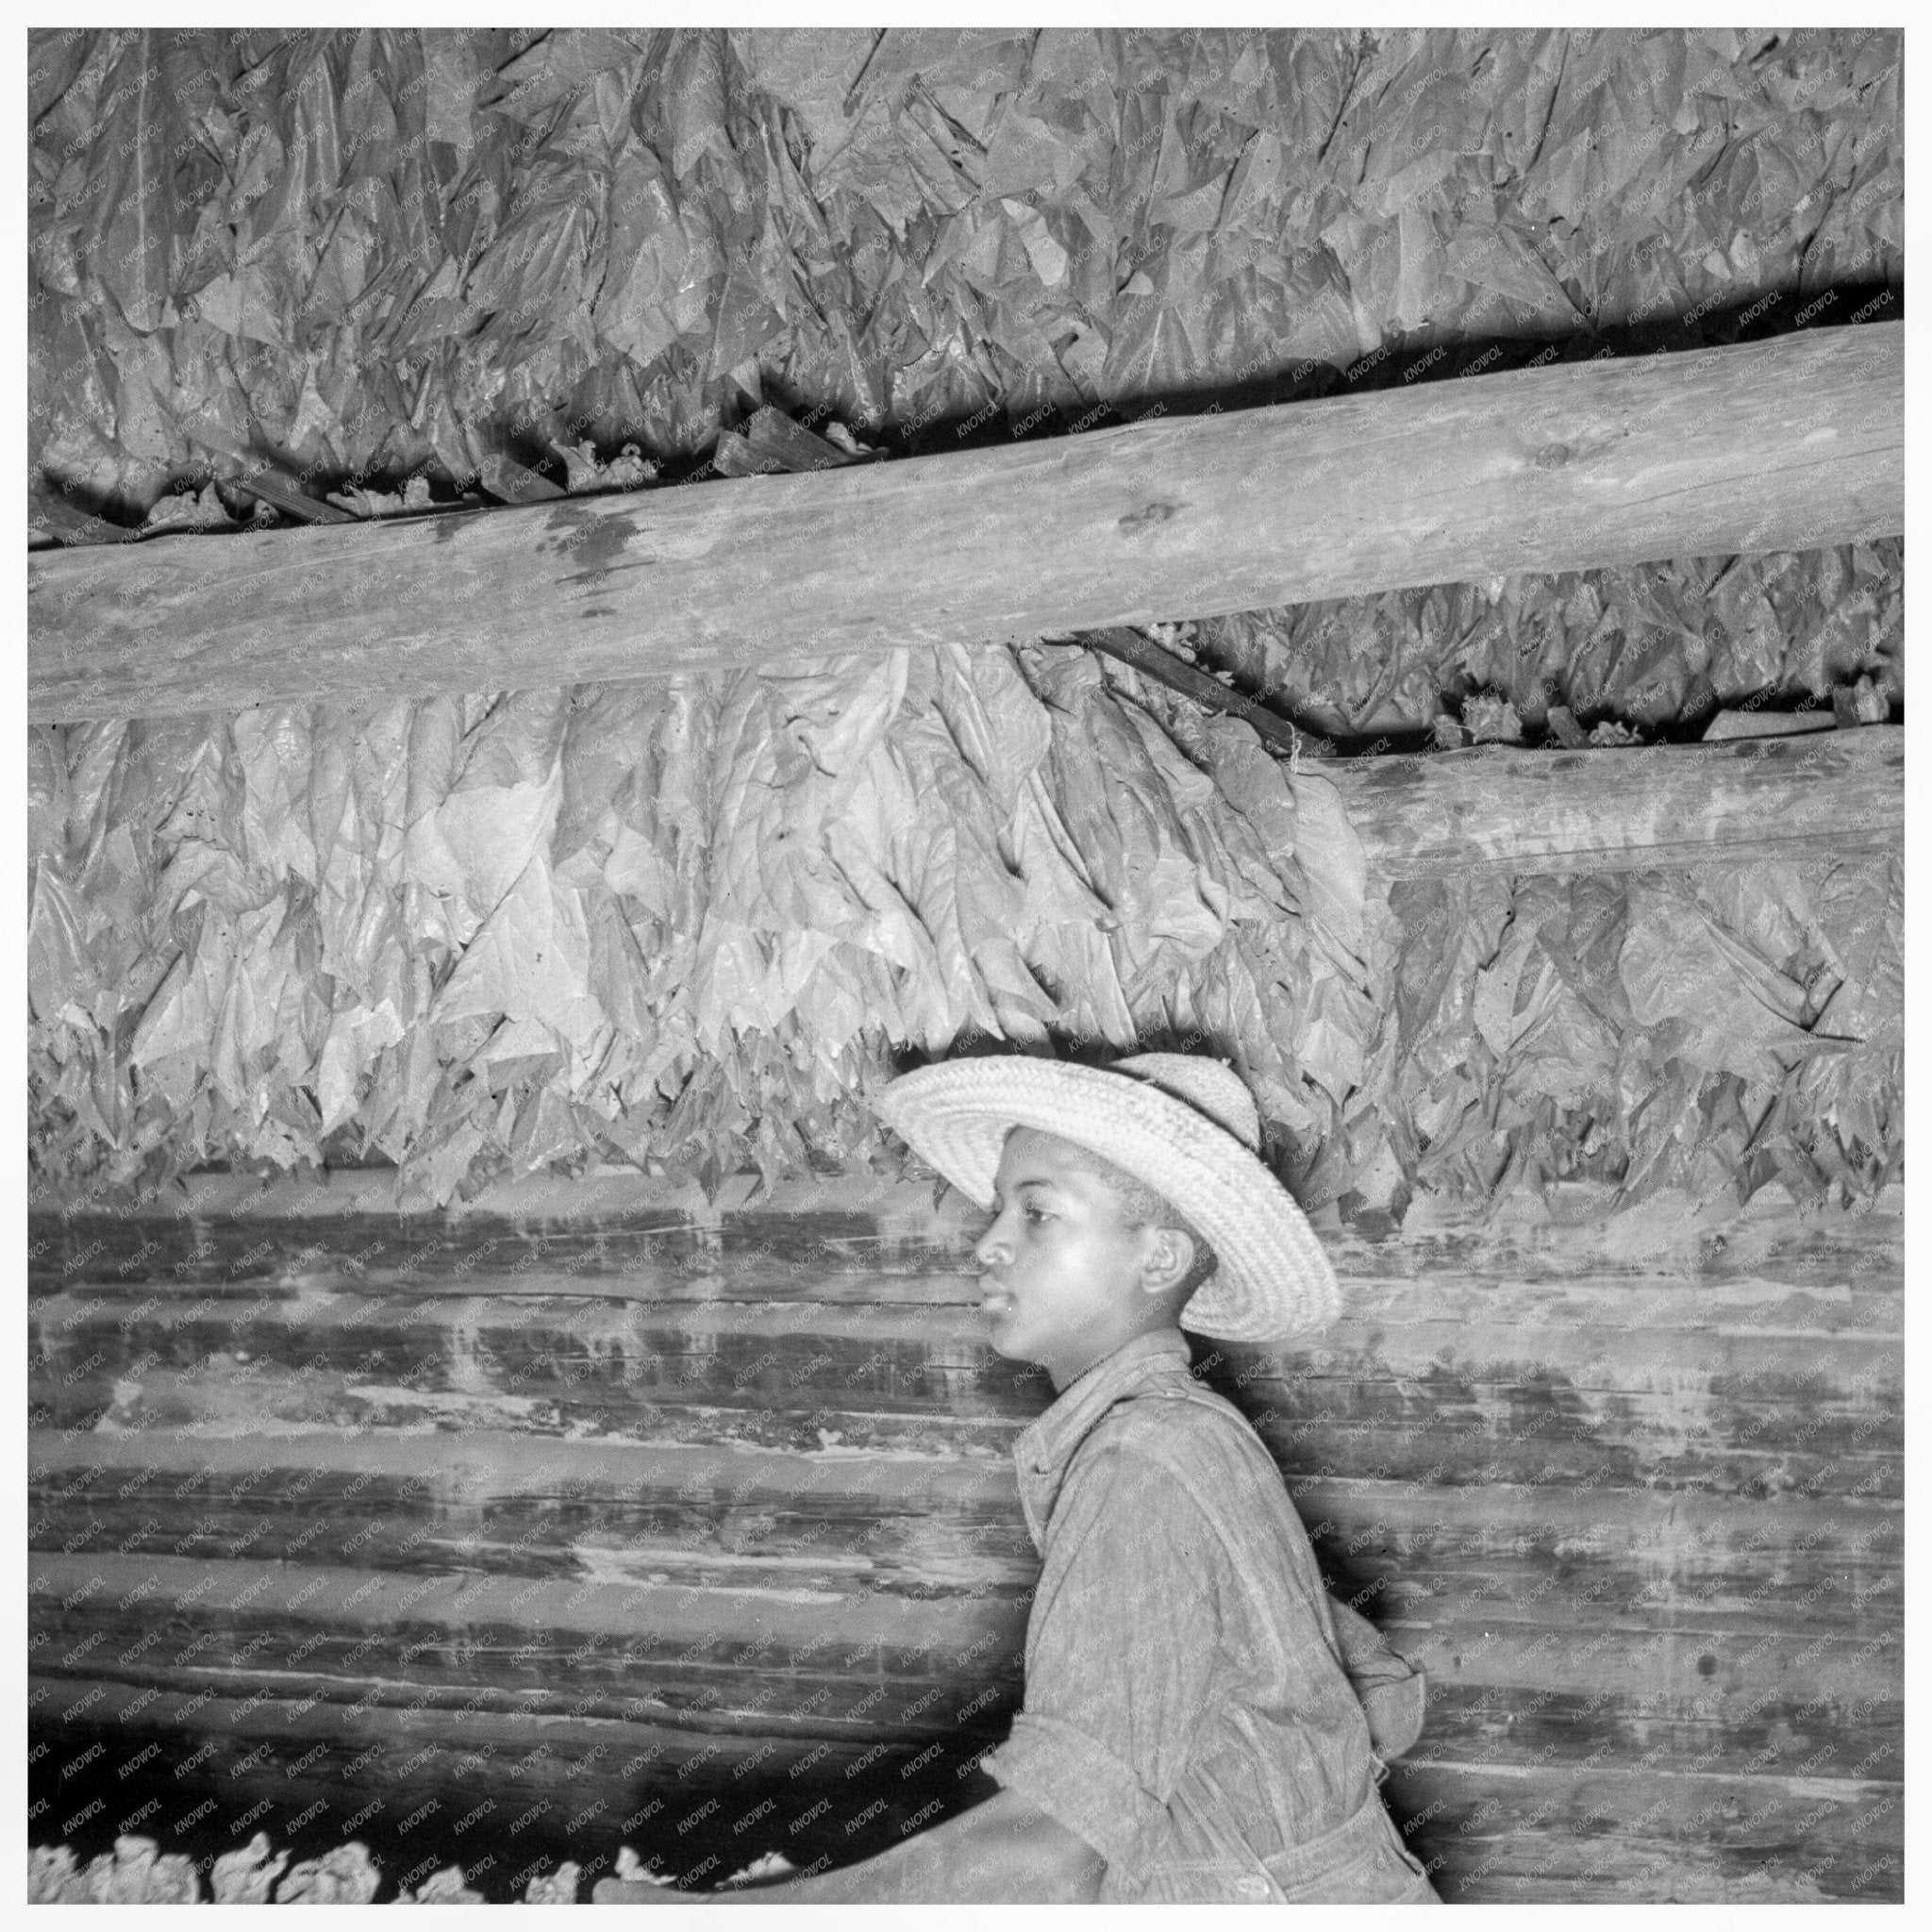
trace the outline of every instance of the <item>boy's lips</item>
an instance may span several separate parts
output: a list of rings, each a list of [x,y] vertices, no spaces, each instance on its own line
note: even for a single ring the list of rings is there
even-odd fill
[[[979,1297],[980,1309],[984,1313],[996,1316],[1005,1312],[1011,1307],[1013,1298],[1009,1291],[996,1286],[982,1286]]]

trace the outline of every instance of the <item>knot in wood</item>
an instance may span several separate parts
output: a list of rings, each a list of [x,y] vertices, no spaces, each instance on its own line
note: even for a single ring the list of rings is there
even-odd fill
[[[1534,460],[1538,467],[1546,470],[1553,470],[1564,466],[1570,458],[1571,452],[1567,444],[1558,441],[1547,443],[1538,450]]]

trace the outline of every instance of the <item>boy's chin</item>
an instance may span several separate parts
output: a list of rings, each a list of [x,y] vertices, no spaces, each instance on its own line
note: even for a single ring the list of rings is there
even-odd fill
[[[993,1354],[1007,1360],[1038,1366],[1042,1365],[1038,1338],[1029,1338],[1008,1321],[995,1324],[986,1338],[988,1346]]]

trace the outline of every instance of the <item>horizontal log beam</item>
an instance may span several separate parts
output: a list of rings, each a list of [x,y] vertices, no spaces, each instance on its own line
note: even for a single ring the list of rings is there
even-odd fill
[[[147,1295],[153,1284],[192,1288],[193,1295],[258,1294],[261,1285],[467,1282],[480,1292],[491,1275],[519,1279],[540,1266],[585,1279],[655,1264],[691,1279],[694,1293],[719,1298],[718,1277],[747,1282],[747,1299],[793,1294],[840,1272],[895,1280],[866,1299],[896,1300],[908,1274],[953,1275],[965,1269],[983,1217],[952,1191],[936,1204],[930,1185],[849,1177],[782,1180],[752,1203],[758,1176],[733,1176],[708,1207],[699,1190],[613,1164],[566,1180],[547,1173],[491,1183],[474,1200],[435,1215],[398,1215],[391,1167],[274,1175],[195,1173],[124,1208],[108,1194],[30,1191],[28,1269],[33,1287]],[[1690,1204],[1681,1194],[1661,1195],[1605,1216],[1605,1187],[1564,1180],[1548,1189],[1547,1217],[1492,1216],[1482,1202],[1422,1195],[1396,1231],[1371,1237],[1342,1224],[1330,1209],[1315,1222],[1336,1270],[1345,1277],[1439,1276],[1445,1269],[1500,1281],[1756,1275],[1801,1286],[1853,1280],[1892,1287],[1902,1279],[1905,1187],[1890,1183],[1867,1211],[1808,1213],[1775,1181],[1743,1203]]]
[[[1392,1406],[1357,1418],[1282,1403],[1257,1413],[1259,1437],[1297,1489],[1309,1472],[1411,1483],[1460,1509],[1454,1497],[1487,1495],[1497,1482],[1560,1490],[1574,1486],[1721,1496],[1742,1507],[1789,1491],[1893,1501],[1903,1493],[1904,1462],[1896,1420],[1841,1411],[1785,1413],[1761,1406],[1690,1415],[1664,1396],[1584,1398],[1568,1413],[1546,1394],[1523,1391],[1521,1427],[1488,1418],[1518,1412],[1518,1390],[1502,1383],[1471,1391],[1459,1414],[1443,1408],[1417,1417]],[[248,1410],[210,1391],[152,1377],[130,1414],[142,1429],[296,1428],[358,1427],[388,1433],[522,1428],[539,1456],[577,1429],[647,1457],[667,1447],[754,1448],[775,1457],[832,1453],[856,1458],[968,1457],[991,1464],[1009,1456],[1024,1417],[955,1416],[936,1405],[923,1409],[660,1402],[622,1413],[594,1403],[542,1403],[530,1420],[531,1399],[422,1392],[395,1383],[326,1386],[277,1377]],[[84,1433],[105,1416],[125,1427],[98,1395],[91,1405],[35,1400],[35,1426]]]
[[[286,1673],[315,1679],[387,1678],[389,1702],[408,1702],[414,1684],[454,1706],[487,1685],[502,1706],[561,1710],[593,1686],[617,1716],[626,1701],[712,1712],[711,1724],[771,1732],[786,1715],[822,1736],[859,1720],[911,1722],[904,1701],[933,1686],[1019,1685],[1027,1606],[962,1589],[907,1598],[856,1585],[841,1592],[769,1590],[732,1579],[699,1585],[645,1578],[367,1570],[250,1554],[246,1559],[115,1551],[35,1553],[29,1567],[28,1621],[37,1670],[182,1685]],[[1462,1588],[1454,1598],[1370,1613],[1397,1650],[1424,1667],[1434,1684],[1476,1693],[1538,1689],[1617,1697],[1626,1710],[1669,1720],[1749,1718],[1773,1685],[1792,1700],[1895,1702],[1901,1696],[1903,1646],[1896,1589],[1860,1616],[1793,1618],[1785,1605],[1677,1617],[1646,1603],[1578,1603],[1574,1582],[1596,1567],[1573,1561],[1560,1589],[1538,1591],[1535,1568],[1523,1566],[1520,1602]],[[887,1708],[865,1687],[883,1678],[893,1686]],[[1626,1586],[1630,1570],[1603,1565],[1608,1581]],[[925,1722],[949,1730],[958,1721],[950,1711]]]
[[[750,1344],[726,1333],[660,1355],[645,1331],[605,1328],[595,1350],[553,1326],[549,1342],[534,1347],[500,1324],[448,1338],[368,1323],[318,1347],[297,1333],[253,1322],[242,1330],[139,1331],[125,1341],[93,1324],[48,1348],[29,1382],[29,1417],[36,1429],[81,1435],[102,1426],[145,1441],[170,1431],[250,1441],[300,1430],[335,1441],[345,1428],[364,1429],[413,1472],[424,1465],[425,1431],[507,1433],[521,1440],[533,1470],[568,1440],[655,1463],[707,1450],[741,1473],[833,1460],[869,1466],[872,1480],[894,1458],[943,1457],[981,1472],[998,1471],[1042,1399],[1020,1400],[997,1365],[938,1361],[915,1341],[855,1357],[803,1338]],[[1397,1361],[1368,1345],[1331,1354],[1317,1374],[1288,1378],[1230,1352],[1216,1376],[1297,1487],[1312,1474],[1416,1481],[1448,1512],[1502,1483],[1707,1492],[1743,1505],[1788,1491],[1889,1500],[1903,1485],[1900,1346],[1822,1337],[1780,1346],[1728,1339],[1679,1364],[1670,1345],[1630,1361],[1609,1346],[1574,1371],[1524,1359],[1564,1338],[1543,1328],[1526,1336],[1514,1361],[1468,1367],[1415,1350]],[[1831,1370],[1804,1384],[1798,1361],[1829,1357]],[[924,1507],[938,1514],[958,1507],[935,1491]],[[1574,1353],[1593,1355],[1613,1338],[1597,1335]],[[482,1386],[463,1386],[479,1364]]]
[[[323,1802],[369,1841],[384,1870],[414,1877],[459,1857],[473,1884],[500,1881],[542,1847],[575,1857],[646,1834],[700,1885],[775,1843],[797,1864],[863,1858],[958,1805],[984,1797],[957,1774],[984,1739],[973,1734],[906,1776],[914,1742],[817,1740],[686,1730],[672,1724],[363,1702],[297,1700],[271,1680],[227,1697],[140,1689],[111,1678],[36,1675],[31,1691],[40,1709],[82,1707],[61,1748],[100,1740],[99,1767],[61,1780],[48,1837],[62,1835],[61,1814],[98,1790],[117,1817],[136,1797],[117,1770],[154,1744],[170,1769],[201,1756],[182,1781],[169,1774],[156,1786],[170,1802],[145,1829],[161,1836],[176,1814],[213,1798],[212,1843],[259,1829],[279,1845],[291,1821]],[[1821,1706],[1776,1702],[1712,1744],[1709,1725],[1628,1718],[1590,1699],[1552,1699],[1482,1718],[1432,1692],[1425,1749],[1394,1764],[1387,1794],[1408,1842],[1453,1901],[1857,1899],[1899,1896],[1902,1763],[1895,1705],[1882,1720],[1883,1749],[1848,1749],[1818,1725]],[[462,1839],[392,1827],[433,1791],[451,1821],[490,1801],[498,1836]],[[549,1840],[499,1828],[547,1800],[555,1824]],[[847,1825],[883,1801],[883,1815],[856,1834]],[[518,1848],[515,1861],[491,1859],[506,1842]]]
[[[1592,361],[1225,414],[1164,420],[994,450],[441,517],[39,553],[29,558],[29,718],[40,721],[185,713],[264,702],[467,691],[661,675],[915,642],[985,643],[1072,629],[1191,617],[1491,575],[1832,544],[1903,531],[1903,324],[1885,323],[1679,355]]]
[[[615,1450],[594,1441],[535,1444],[510,1431],[480,1431],[458,1448],[445,1437],[214,1439],[156,1429],[106,1438],[30,1433],[29,1543],[34,1551],[343,1563],[367,1571],[443,1570],[528,1577],[626,1576],[641,1586],[811,1590],[823,1594],[1010,1595],[1030,1588],[1039,1574],[1008,1465],[979,1462],[976,1484],[926,1485],[935,1463],[919,1457],[774,1456],[732,1446]],[[1706,1491],[1485,1484],[1476,1490],[1315,1477],[1293,1486],[1331,1586],[1352,1599],[1372,1589],[1376,1621],[1489,1628],[1499,1617],[1583,1631],[1644,1624],[1667,1604],[1673,1627],[1715,1631],[1824,1629],[1853,1642],[1897,1626],[1903,1611],[1903,1510],[1873,1496],[1790,1496],[1757,1504]]]
[[[296,1380],[396,1384],[398,1393],[539,1396],[608,1411],[612,1424],[641,1407],[699,1402],[762,1407],[857,1407],[1030,1419],[1051,1398],[1047,1387],[990,1350],[978,1310],[966,1307],[870,1310],[860,1327],[849,1310],[822,1305],[685,1304],[668,1311],[640,1300],[342,1294],[208,1307],[169,1295],[152,1308],[105,1297],[51,1297],[35,1310],[34,1396],[76,1405],[139,1401],[144,1383],[201,1389],[239,1413],[248,1395],[225,1390],[209,1356],[238,1350],[255,1364],[247,1379],[265,1394],[271,1369]],[[1687,1316],[1648,1329],[1592,1318],[1536,1321],[1520,1293],[1492,1294],[1466,1319],[1424,1319],[1412,1289],[1395,1324],[1365,1309],[1286,1351],[1227,1343],[1220,1357],[1240,1363],[1242,1389],[1275,1389],[1297,1407],[1355,1413],[1397,1387],[1407,1403],[1458,1407],[1484,1387],[1683,1399],[1683,1377],[1702,1377],[1699,1402],[1791,1407],[1844,1403],[1860,1413],[1898,1402],[1904,1351],[1896,1334],[1831,1332],[1829,1364],[1821,1363],[1822,1323],[1797,1334],[1710,1317],[1712,1296],[1686,1283]]]
[[[1748,739],[1709,744],[1541,752],[1493,747],[1401,757],[1369,757],[1313,767],[1337,781],[1362,845],[1371,880],[1417,879],[1462,874],[1575,874],[1903,851],[1905,726],[1875,725],[1810,736]]]
[[[100,1740],[98,1765],[60,1783],[46,1836],[60,1837],[63,1813],[97,1790],[116,1818],[135,1800],[117,1768],[158,1743],[163,1767],[202,1757],[182,1781],[165,1774],[154,1787],[168,1802],[143,1828],[163,1836],[177,1814],[213,1799],[210,1843],[237,1842],[258,1828],[279,1846],[293,1819],[314,1816],[318,1800],[369,1842],[386,1872],[419,1880],[430,1866],[460,1858],[472,1883],[521,1889],[524,1862],[542,1849],[580,1858],[626,1838],[665,1851],[697,1886],[774,1844],[799,1864],[863,1858],[963,1802],[960,1760],[983,1745],[975,1736],[905,1777],[914,1746],[710,1736],[663,1724],[365,1705],[350,1719],[341,1703],[296,1700],[266,1685],[244,1697],[138,1690],[108,1679],[36,1677],[40,1707],[86,1706],[61,1748]],[[1486,1729],[1438,1721],[1433,1695],[1427,1753],[1395,1764],[1387,1794],[1411,1845],[1453,1901],[1854,1899],[1900,1895],[1900,1753],[1832,1752],[1810,1775],[1790,1768],[1819,1754],[1807,1732],[1770,1733],[1771,1752],[1710,1754],[1694,1727],[1621,1721],[1597,1707],[1556,1702]],[[493,1831],[456,1839],[447,1824],[488,1800]],[[435,1791],[445,1817],[408,1834],[393,1827]],[[549,1800],[550,1838],[503,1828]],[[1522,1738],[1542,1726],[1556,1754],[1524,1755]],[[847,1825],[883,1802],[883,1815],[856,1834]],[[1781,1726],[1796,1707],[1774,1706]]]
[[[1398,1817],[1427,1821],[1411,1840],[1445,1903],[1786,1903],[1902,1898],[1903,1808],[1900,1786],[1840,1774],[1812,1777],[1665,1772],[1642,1765],[1520,1767],[1416,1760],[1394,1767],[1383,1793]]]

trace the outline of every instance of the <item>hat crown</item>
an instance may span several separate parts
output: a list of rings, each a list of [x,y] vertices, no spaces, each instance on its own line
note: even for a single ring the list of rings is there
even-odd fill
[[[878,1110],[918,1154],[982,1209],[995,1207],[1002,1153],[1013,1126],[1024,1126],[1091,1148],[1174,1203],[1212,1246],[1219,1265],[1182,1310],[1182,1324],[1197,1333],[1232,1341],[1277,1340],[1320,1329],[1341,1310],[1340,1284],[1316,1235],[1293,1197],[1258,1157],[1259,1113],[1244,1080],[1224,1062],[1179,1054],[1139,1054],[1104,1067],[1013,1053],[970,1057],[914,1069],[890,1083],[878,1096]]]
[[[1257,1107],[1246,1083],[1224,1062],[1198,1056],[1158,1052],[1137,1055],[1113,1062],[1110,1070],[1142,1079],[1200,1112],[1240,1141],[1251,1152],[1259,1153],[1260,1126]]]

